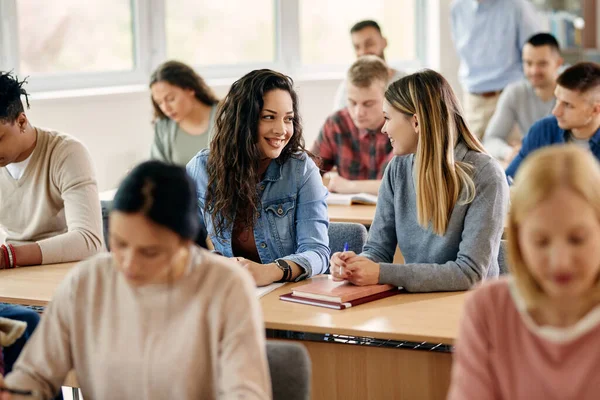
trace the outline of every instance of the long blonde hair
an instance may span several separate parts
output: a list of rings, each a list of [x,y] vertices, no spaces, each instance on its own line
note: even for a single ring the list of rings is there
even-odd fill
[[[400,79],[390,85],[385,94],[386,101],[400,112],[411,117],[416,114],[419,130],[419,135],[415,161],[417,171],[416,182],[416,194],[418,224],[427,229],[431,223],[434,234],[445,235],[450,216],[460,196],[461,189],[465,188],[465,195],[461,202],[468,205],[475,197],[475,186],[471,176],[472,168],[470,164],[455,160],[455,146],[460,140],[469,149],[477,152],[486,153],[482,144],[470,131],[465,122],[457,99],[450,85],[442,75],[432,70],[427,69]]]
[[[508,251],[509,267],[520,293],[524,299],[528,309],[535,309],[549,299],[531,273],[523,258],[522,251],[519,244],[519,226],[532,209],[551,196],[554,191],[560,188],[567,188],[588,202],[593,208],[598,219],[600,219],[600,166],[592,154],[574,145],[564,145],[546,147],[531,154],[520,166],[511,189],[511,203],[506,231],[508,242]],[[594,290],[593,300],[600,300],[600,279]]]

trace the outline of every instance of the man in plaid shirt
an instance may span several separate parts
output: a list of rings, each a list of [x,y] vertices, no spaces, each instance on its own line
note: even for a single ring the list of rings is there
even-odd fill
[[[333,113],[326,121],[311,151],[321,158],[321,168],[325,173],[337,167],[337,174],[329,174],[328,188],[331,192],[346,193],[366,192],[377,195],[383,173],[392,156],[392,147],[388,137],[381,132],[384,121],[382,108],[389,75],[385,62],[373,55],[367,55],[359,58],[349,69],[347,77],[347,107]]]

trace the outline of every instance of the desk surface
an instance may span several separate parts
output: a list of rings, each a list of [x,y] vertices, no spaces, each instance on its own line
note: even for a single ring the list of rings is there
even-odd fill
[[[60,264],[29,267],[23,267],[7,270],[0,270],[0,302],[44,306],[52,299],[55,290],[68,272],[76,263],[64,263]]]
[[[378,339],[453,344],[457,335],[460,316],[465,296],[464,292],[429,293],[423,294],[402,294],[344,310],[335,310],[278,300],[281,294],[289,293],[292,288],[307,283],[300,282],[284,285],[260,299],[266,327],[272,329],[317,333],[326,333],[377,338]],[[75,264],[61,264],[21,268],[0,271],[0,302],[30,305],[46,305],[51,299],[55,290],[66,274]],[[328,279],[326,275],[311,279]]]
[[[359,223],[365,225],[371,225],[375,214],[376,205],[359,205],[355,204],[353,205],[328,205],[328,214],[331,222],[350,222]]]
[[[278,300],[281,294],[289,293],[293,287],[307,283],[305,281],[293,284],[288,284],[268,294],[261,299],[266,328],[317,333],[329,333],[392,340],[453,344],[458,332],[459,320],[465,298],[465,292],[455,292],[412,294],[402,294],[343,310],[336,310]],[[312,279],[327,279],[326,275]]]

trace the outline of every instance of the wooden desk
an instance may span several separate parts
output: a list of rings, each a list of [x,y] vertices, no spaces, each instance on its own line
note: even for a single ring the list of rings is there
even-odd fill
[[[359,223],[368,226],[372,225],[376,207],[373,205],[359,205],[355,204],[350,206],[344,205],[328,205],[328,214],[331,222],[350,222]]]
[[[453,344],[456,337],[465,294],[461,292],[419,294],[403,294],[345,310],[334,310],[281,301],[278,296],[301,284],[288,284],[265,296],[261,300],[266,328],[321,334],[347,335],[353,337],[400,341]],[[312,399],[445,399],[450,380],[451,353],[370,345],[344,344],[321,341],[301,340],[310,353],[313,367]]]
[[[77,263],[63,263],[50,265],[27,267],[23,267],[7,270],[0,270],[0,302],[40,306],[45,306],[51,300],[55,290],[67,273]]]
[[[403,294],[345,310],[334,310],[280,301],[279,296],[306,282],[283,285],[260,299],[266,328],[281,331],[303,332],[316,335],[316,340],[301,340],[311,355],[313,372],[312,399],[318,400],[323,399],[444,399],[450,382],[451,353],[381,346],[367,337],[392,342],[398,346],[402,341],[453,344],[457,334],[460,315],[465,296],[463,292],[416,294]],[[28,305],[46,305],[51,299],[56,288],[75,263],[0,270],[0,301]],[[369,344],[343,344],[326,341],[320,336],[326,334],[351,336]]]

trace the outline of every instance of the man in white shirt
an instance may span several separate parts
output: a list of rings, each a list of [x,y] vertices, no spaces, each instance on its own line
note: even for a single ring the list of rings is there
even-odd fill
[[[365,20],[357,23],[352,27],[350,31],[352,43],[357,59],[362,56],[367,55],[375,55],[385,61],[384,51],[387,46],[387,39],[382,35],[380,27],[378,23],[372,20]],[[333,111],[337,111],[347,106],[347,81],[345,78],[341,83],[336,92],[334,103]],[[396,70],[388,66],[388,83],[390,84],[396,80],[406,76],[404,72]]]

